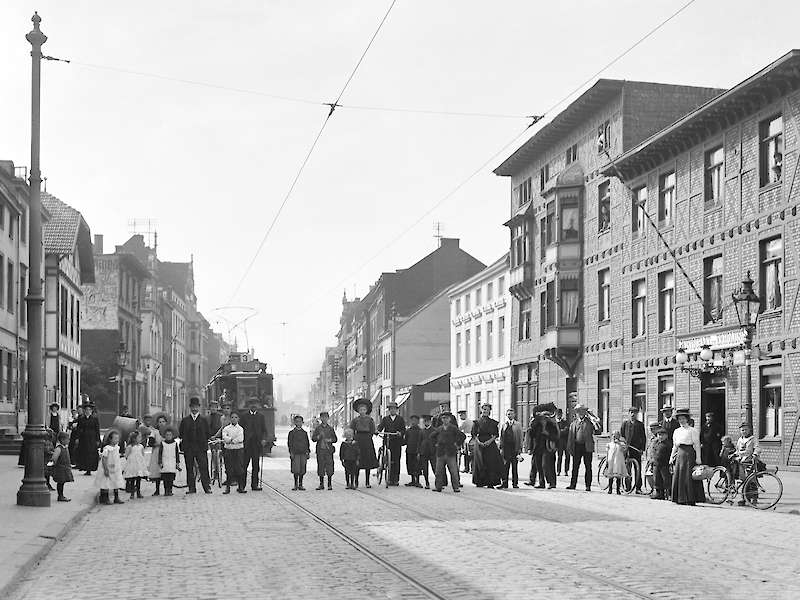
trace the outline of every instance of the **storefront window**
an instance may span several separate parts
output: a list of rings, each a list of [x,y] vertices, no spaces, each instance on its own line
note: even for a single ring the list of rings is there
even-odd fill
[[[781,437],[783,432],[782,382],[782,365],[766,366],[761,369],[761,426],[760,437]]]

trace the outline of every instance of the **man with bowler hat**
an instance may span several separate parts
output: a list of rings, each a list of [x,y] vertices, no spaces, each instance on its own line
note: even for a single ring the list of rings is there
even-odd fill
[[[581,404],[576,404],[574,408],[576,419],[571,423],[568,437],[567,450],[573,458],[570,484],[566,489],[572,490],[576,489],[580,465],[583,461],[585,471],[584,478],[586,492],[591,491],[592,473],[592,460],[595,447],[594,436],[602,433],[602,427],[598,419],[590,415],[587,407]]]
[[[405,434],[406,426],[403,417],[398,415],[398,406],[396,402],[390,401],[387,405],[389,415],[383,417],[378,427],[378,431],[397,435],[390,435],[388,444],[391,454],[391,459],[388,485],[392,486],[398,486],[399,484],[401,457],[402,447],[405,443]]]
[[[195,462],[199,471],[201,484],[206,494],[211,494],[207,455],[208,442],[210,435],[208,421],[200,415],[200,401],[198,397],[193,397],[189,400],[190,414],[182,419],[179,426],[179,436],[181,440],[181,449],[184,454],[188,489],[187,494],[196,494]]]
[[[629,458],[634,458],[639,461],[640,469],[636,472],[635,487],[636,494],[642,494],[642,479],[641,474],[642,460],[642,452],[647,443],[647,437],[643,423],[637,419],[639,408],[632,405],[629,409],[629,419],[621,424],[620,429],[620,434],[625,440],[627,444],[627,454]]]
[[[258,411],[259,401],[257,397],[251,397],[248,402],[249,410],[240,416],[241,425],[244,430],[244,465],[245,471],[249,463],[251,470],[251,491],[259,491],[263,489],[260,485],[260,461],[263,448],[266,444],[267,426],[265,416]]]

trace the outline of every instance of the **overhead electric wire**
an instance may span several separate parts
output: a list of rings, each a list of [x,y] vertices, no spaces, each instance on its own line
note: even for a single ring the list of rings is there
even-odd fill
[[[253,256],[233,292],[229,303],[231,303],[238,293],[245,282],[279,217],[287,203],[311,156],[330,119],[339,105],[339,101],[346,91],[393,8],[397,0],[392,1],[354,67],[346,80],[334,102],[328,104],[329,110],[320,128],[302,162],[289,188],[271,222],[264,234]]]
[[[555,103],[540,116],[531,116],[533,122],[522,132],[518,134],[490,157],[481,164],[476,170],[472,172],[454,188],[429,208],[417,219],[389,241],[367,260],[341,280],[326,290],[325,294],[319,296],[300,311],[305,312],[320,300],[345,283],[354,275],[358,273],[386,250],[398,241],[419,224],[422,220],[455,194],[478,174],[491,162],[519,139],[534,125],[611,67],[697,1],[698,0],[689,0],[674,12],[662,20],[631,45],[615,57],[578,86]]]

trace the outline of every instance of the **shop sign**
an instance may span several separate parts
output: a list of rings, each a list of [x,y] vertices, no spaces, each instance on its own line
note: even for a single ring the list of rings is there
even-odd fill
[[[679,340],[679,346],[683,347],[687,354],[699,353],[703,345],[708,345],[713,350],[718,350],[739,347],[744,344],[746,334],[744,330],[740,328],[705,335],[686,338]]]

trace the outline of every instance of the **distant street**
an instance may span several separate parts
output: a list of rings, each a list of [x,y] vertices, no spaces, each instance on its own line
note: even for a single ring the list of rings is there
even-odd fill
[[[292,492],[283,429],[274,458],[265,459],[265,491],[224,497],[217,488],[212,495],[149,498],[120,505],[97,509],[29,575],[12,600],[42,600],[63,596],[64,588],[81,571],[93,574],[80,582],[82,600],[105,599],[123,589],[126,596],[157,599],[247,597],[260,588],[266,597],[304,596],[310,598],[672,598],[725,599],[735,597],[796,598],[800,593],[794,544],[800,533],[800,519],[792,515],[726,507],[679,507],[669,503],[600,493],[521,489],[508,492],[476,489],[469,482],[461,495],[406,488],[344,490],[343,474],[339,467],[333,491],[316,491],[313,467],[306,480],[307,492]],[[321,518],[350,538],[352,544],[316,520]],[[313,517],[286,499],[284,495],[317,517]]]

